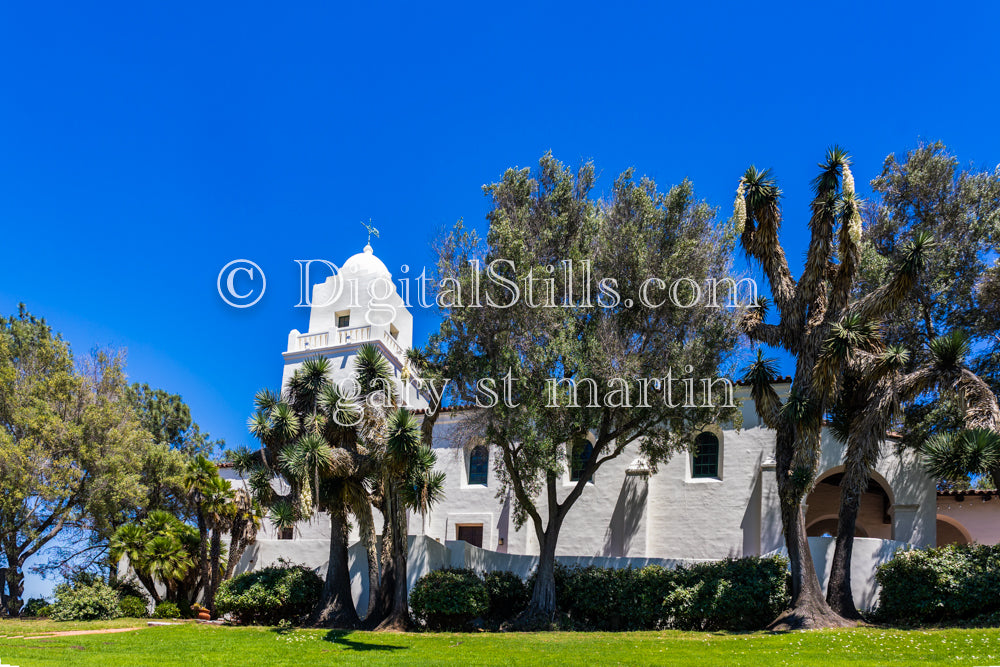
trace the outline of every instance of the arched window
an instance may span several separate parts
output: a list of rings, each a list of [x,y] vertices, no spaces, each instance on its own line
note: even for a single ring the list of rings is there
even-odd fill
[[[477,445],[471,453],[469,462],[468,485],[487,485],[489,455],[487,447],[483,445]]]
[[[575,441],[572,450],[570,470],[570,480],[575,482],[579,480],[584,470],[592,455],[592,444],[587,440],[582,438]],[[593,482],[593,476],[588,481]]]
[[[704,432],[697,436],[693,456],[692,478],[719,478],[719,439],[714,433]]]

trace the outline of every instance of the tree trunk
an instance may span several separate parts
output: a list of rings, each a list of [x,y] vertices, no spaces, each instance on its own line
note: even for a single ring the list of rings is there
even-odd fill
[[[206,593],[204,606],[209,609],[212,617],[216,618],[215,597],[221,582],[220,562],[221,558],[221,533],[218,529],[212,530],[211,540],[210,563],[210,578],[206,587]]]
[[[385,619],[390,615],[393,605],[393,592],[395,588],[395,563],[392,557],[392,541],[393,527],[388,508],[388,504],[384,499],[379,509],[383,516],[383,527],[381,539],[381,571],[379,579],[380,585],[376,596],[375,607],[370,617],[366,618],[365,629],[374,629]]]
[[[803,490],[794,482],[794,476],[790,474],[792,466],[794,429],[786,428],[779,429],[776,440],[776,472],[782,524],[790,563],[792,587],[790,607],[769,625],[769,629],[783,631],[788,630],[844,627],[852,624],[831,609],[823,595],[809,548],[802,508]]]
[[[831,608],[844,618],[857,620],[861,618],[853,600],[851,570],[851,566],[855,527],[858,509],[857,499],[851,507],[843,502],[839,510],[838,529],[826,599]]]
[[[208,588],[211,578],[209,571],[210,567],[208,553],[208,545],[209,537],[206,520],[200,505],[200,500],[198,500],[197,522],[199,533],[199,553],[201,577],[204,594],[207,598]]]
[[[348,535],[346,514],[341,508],[330,511],[331,532],[329,558],[327,574],[319,604],[311,619],[311,624],[319,627],[340,628],[357,628],[359,621],[352,596],[348,556]]]
[[[12,557],[8,554],[7,556],[8,566],[6,570],[6,583],[8,591],[6,598],[6,606],[7,614],[12,617],[19,616],[23,602],[24,585],[23,562],[19,555]]]
[[[6,578],[7,568],[0,568],[0,616],[3,616],[7,615],[7,603],[8,597],[6,591],[7,591]]]
[[[238,533],[235,529],[231,534],[230,543],[226,569],[221,581],[226,581],[232,578],[235,568],[241,559],[246,547],[248,544],[242,537],[242,527],[240,527]]]
[[[838,517],[838,529],[826,599],[831,608],[844,618],[857,620],[861,618],[853,599],[851,574],[853,546],[861,495],[867,484],[869,475],[865,472],[857,470],[848,462],[841,484],[841,499]]]
[[[376,628],[381,631],[406,631],[410,626],[407,580],[408,519],[405,505],[396,488],[387,488],[386,493],[386,505],[392,520],[392,527],[390,541],[390,553],[392,564],[393,577],[391,590],[392,605],[388,615]],[[387,590],[387,582],[384,577],[380,590]]]
[[[554,622],[557,605],[554,574],[555,566],[555,550],[558,533],[558,525],[553,526],[550,518],[549,528],[538,536],[540,548],[535,580],[530,601],[527,608],[516,621],[515,625],[519,630],[542,629],[549,629]]]
[[[140,582],[150,595],[154,603],[157,604],[161,602],[161,598],[156,588],[153,578],[145,574],[141,574],[133,569],[133,571]]]
[[[367,500],[354,510],[354,514],[358,522],[360,539],[365,549],[367,561],[369,591],[367,607],[365,613],[365,621],[373,620],[377,608],[380,589],[380,568],[372,508]]]

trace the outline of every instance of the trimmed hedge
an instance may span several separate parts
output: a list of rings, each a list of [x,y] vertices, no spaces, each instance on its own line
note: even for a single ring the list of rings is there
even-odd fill
[[[297,622],[303,620],[319,602],[324,582],[313,570],[301,565],[281,565],[269,567],[239,575],[221,584],[215,599],[217,611],[220,615],[230,614],[239,624],[274,625],[283,620]]]
[[[483,577],[488,599],[488,609],[486,615],[492,622],[501,622],[512,618],[526,608],[530,599],[530,590],[524,581],[517,575],[508,571],[486,572]]]
[[[55,601],[51,607],[50,616],[53,620],[62,621],[107,620],[121,617],[118,593],[104,582],[98,579],[83,579],[72,584],[62,583],[55,587]]]
[[[751,630],[763,628],[783,610],[788,602],[786,587],[787,560],[780,556],[731,559],[669,569],[654,565],[638,568],[611,569],[594,567],[572,568],[561,573],[565,581],[561,587],[557,575],[557,599],[560,610],[567,614],[575,627],[597,630],[633,630],[671,628],[690,630]]]
[[[754,630],[763,628],[784,610],[790,600],[786,588],[788,560],[780,556],[729,559],[670,569],[655,565],[638,568],[567,567],[556,563],[554,574],[557,603],[566,628],[612,631],[675,628],[689,630]],[[439,570],[427,574],[418,581],[410,597],[415,617],[432,628],[464,629],[473,619],[484,617],[495,624],[510,620],[527,606],[535,579],[533,574],[526,583],[511,572],[490,572],[481,577],[471,570]]]
[[[1000,546],[978,545],[947,545],[941,547],[897,552],[893,559],[878,568],[876,578],[881,587],[878,607],[873,614],[874,620],[887,623],[912,624],[973,620],[1000,613]]]
[[[732,558],[716,562],[699,564],[676,570],[677,586],[665,602],[665,620],[671,627],[690,630],[723,630],[742,631],[763,629],[786,608],[789,601],[786,586],[788,561],[783,556]]]
[[[485,615],[489,609],[489,597],[485,583],[476,572],[468,569],[443,569],[430,572],[419,579],[410,594],[410,605],[416,619],[431,629],[440,630],[448,629],[459,630],[466,628],[472,620]]]

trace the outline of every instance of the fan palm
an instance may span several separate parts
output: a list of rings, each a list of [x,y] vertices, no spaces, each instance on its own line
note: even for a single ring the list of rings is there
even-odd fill
[[[126,558],[128,563],[155,603],[159,603],[161,599],[155,585],[155,581],[150,577],[146,557],[146,547],[150,539],[150,534],[143,525],[136,523],[128,523],[118,527],[110,540],[110,557],[113,563],[119,563],[122,558]]]

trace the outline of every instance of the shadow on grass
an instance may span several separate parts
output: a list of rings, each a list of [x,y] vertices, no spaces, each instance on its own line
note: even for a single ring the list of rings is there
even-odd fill
[[[396,651],[410,648],[410,647],[385,644],[377,644],[358,641],[351,638],[352,632],[346,631],[330,630],[323,638],[324,641],[333,643],[355,651]]]

